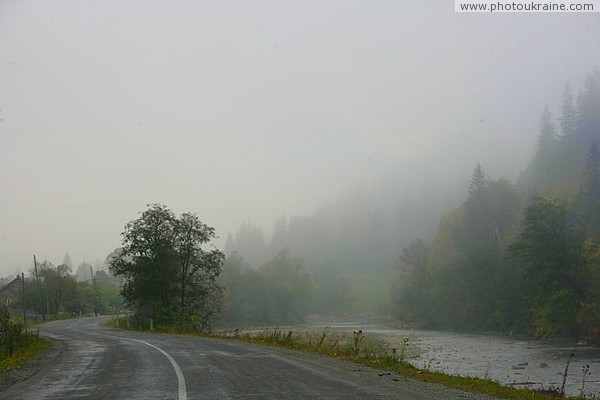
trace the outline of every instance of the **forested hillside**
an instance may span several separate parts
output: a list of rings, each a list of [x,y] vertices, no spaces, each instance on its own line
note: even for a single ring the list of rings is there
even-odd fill
[[[464,204],[443,216],[431,244],[418,240],[403,249],[399,260],[394,302],[395,315],[405,322],[425,327],[529,333],[542,337],[564,336],[600,340],[600,247],[600,191],[598,143],[600,139],[600,72],[596,70],[590,74],[576,100],[570,85],[565,86],[561,111],[555,120],[547,107],[542,113],[537,148],[530,163],[515,185],[505,179],[489,180],[479,164],[475,169]]]

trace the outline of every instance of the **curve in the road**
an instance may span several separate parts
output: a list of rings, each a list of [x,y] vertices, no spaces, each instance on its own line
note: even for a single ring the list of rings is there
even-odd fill
[[[177,377],[178,383],[178,400],[187,400],[187,390],[184,376],[181,369],[178,364],[171,355],[162,349],[152,344],[142,340],[130,338],[126,338],[110,335],[97,333],[93,333],[87,332],[89,334],[108,337],[119,340],[128,340],[138,342],[153,348],[160,352],[168,359],[172,366],[174,370]],[[71,330],[83,333],[87,333],[75,328],[74,328],[72,324],[67,327]]]
[[[457,399],[492,400],[487,396],[463,392],[433,384],[411,380],[353,363],[312,354],[239,342],[197,337],[114,330],[103,327],[108,318],[84,318],[70,321],[56,321],[40,327],[40,333],[60,340],[63,350],[54,361],[27,380],[13,385],[0,392],[0,399],[22,400],[107,399],[122,400],[185,399],[236,400],[255,398],[274,400],[284,399],[297,400],[359,400],[370,399],[411,400],[453,400]]]
[[[151,347],[157,350],[167,357],[174,369],[178,380],[178,400],[187,400],[187,392],[185,380],[182,372],[179,366],[172,356],[162,349],[154,345],[142,340],[130,338],[117,338],[122,339],[129,340],[141,343]],[[116,339],[117,337],[112,336]]]

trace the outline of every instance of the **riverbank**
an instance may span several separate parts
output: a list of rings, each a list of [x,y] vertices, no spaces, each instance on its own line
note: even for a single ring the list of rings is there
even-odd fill
[[[503,385],[533,389],[538,389],[562,387],[566,368],[568,361],[569,366],[564,384],[566,395],[577,396],[584,392],[589,398],[600,395],[600,348],[563,340],[537,340],[530,337],[489,333],[457,332],[414,329],[399,327],[396,322],[384,318],[355,316],[337,317],[331,318],[318,316],[308,318],[307,323],[289,328],[321,330],[328,325],[332,330],[347,331],[362,329],[365,334],[376,336],[391,347],[395,346],[403,340],[408,340],[414,351],[408,358],[409,362],[417,367],[453,375],[467,376],[493,380]]]
[[[277,328],[260,332],[255,331],[241,333],[237,330],[224,332],[210,336],[226,339],[233,339],[253,343],[287,348],[300,351],[316,353],[332,357],[351,361],[374,368],[395,373],[402,377],[427,382],[442,384],[453,388],[490,395],[499,398],[521,400],[551,400],[568,398],[563,395],[564,387],[556,387],[543,390],[534,390],[506,386],[488,379],[456,375],[424,368],[419,368],[407,361],[409,354],[414,351],[409,341],[400,341],[398,347],[390,347],[376,338],[365,335],[362,330],[353,331],[351,335],[341,335],[339,331],[333,331],[327,328],[320,332],[284,330]],[[582,399],[585,397],[567,397],[573,399]]]

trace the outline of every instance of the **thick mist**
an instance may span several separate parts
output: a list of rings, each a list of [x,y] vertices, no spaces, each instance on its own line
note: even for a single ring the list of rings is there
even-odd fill
[[[263,227],[267,238],[279,215],[308,215],[335,202],[355,187],[367,187],[379,203],[403,196],[414,202],[436,186],[436,208],[455,207],[461,202],[475,165],[480,161],[491,178],[507,177],[514,181],[530,160],[539,130],[539,117],[545,105],[557,112],[564,82],[569,81],[578,89],[589,71],[600,62],[600,26],[597,14],[455,14],[452,2],[332,1],[275,2],[104,1],[87,4],[76,1],[2,1],[0,6],[0,276],[28,269],[33,254],[59,264],[67,250],[74,262],[102,260],[119,245],[122,226],[150,203],[163,202],[176,212],[195,211],[203,222],[215,227],[223,248],[228,232],[235,232],[244,220]]]

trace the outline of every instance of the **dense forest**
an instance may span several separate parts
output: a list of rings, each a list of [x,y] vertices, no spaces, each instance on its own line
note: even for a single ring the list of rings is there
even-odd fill
[[[417,240],[404,248],[398,264],[398,277],[393,295],[395,315],[402,320],[424,327],[522,332],[542,337],[559,336],[600,340],[600,265],[598,261],[600,222],[600,191],[598,142],[600,138],[600,74],[597,70],[588,76],[583,89],[576,100],[571,87],[566,84],[557,127],[548,108],[544,109],[541,119],[537,148],[532,160],[515,185],[505,179],[489,180],[480,165],[476,166],[464,204],[444,216],[431,243]]]
[[[530,161],[515,183],[505,178],[489,179],[481,164],[476,166],[461,205],[457,195],[459,188],[445,192],[451,194],[438,202],[420,202],[418,197],[388,195],[371,196],[366,188],[360,188],[304,217],[280,218],[275,225],[271,241],[266,241],[261,228],[245,222],[236,233],[229,236],[225,252],[228,256],[222,276],[228,298],[224,315],[225,321],[243,323],[277,323],[301,319],[303,314],[297,311],[337,314],[347,311],[348,293],[344,270],[383,270],[394,265],[396,270],[389,307],[380,312],[389,312],[404,323],[420,327],[526,333],[542,337],[600,338],[600,254],[598,245],[600,238],[600,158],[598,148],[600,140],[600,73],[597,69],[588,76],[582,89],[577,95],[569,83],[565,86],[560,110],[555,117],[547,107],[542,112],[537,147]],[[268,298],[289,305],[287,309],[267,312],[260,302],[270,303]],[[301,276],[302,285],[290,285],[284,272]],[[423,190],[420,198],[432,197],[432,191]]]

